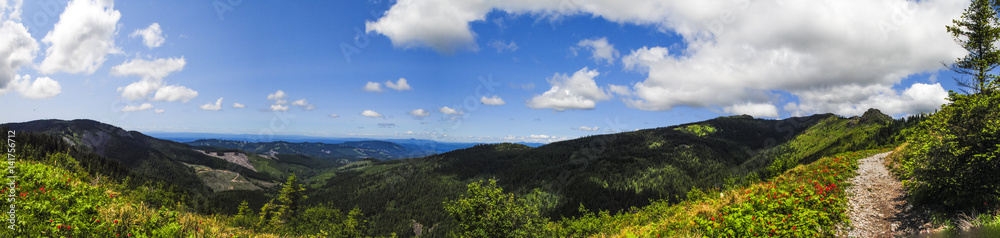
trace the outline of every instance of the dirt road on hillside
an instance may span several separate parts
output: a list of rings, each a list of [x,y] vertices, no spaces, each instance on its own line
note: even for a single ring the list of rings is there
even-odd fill
[[[849,181],[854,185],[848,191],[848,202],[849,206],[847,212],[853,228],[846,232],[848,237],[880,237],[911,236],[926,232],[929,226],[929,218],[921,211],[917,211],[907,201],[907,194],[900,181],[890,174],[884,164],[884,159],[891,152],[887,152],[859,160],[858,175]]]

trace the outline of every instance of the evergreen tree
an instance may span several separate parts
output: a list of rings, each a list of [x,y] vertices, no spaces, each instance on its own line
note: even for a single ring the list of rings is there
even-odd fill
[[[269,227],[275,229],[281,226],[297,216],[300,206],[300,201],[308,197],[303,195],[305,190],[297,181],[296,177],[293,173],[288,179],[277,198],[270,201],[261,208],[260,218],[258,222],[258,227],[264,228]]]
[[[956,42],[970,53],[966,56],[957,59],[954,64],[944,66],[957,73],[972,77],[972,79],[957,77],[955,79],[959,86],[970,89],[966,93],[977,93],[987,91],[991,91],[996,88],[996,75],[989,73],[1000,64],[1000,51],[995,44],[1000,38],[1000,24],[995,7],[996,0],[973,0],[971,4],[965,11],[960,19],[952,21],[954,25],[946,27],[947,31],[951,34]]]

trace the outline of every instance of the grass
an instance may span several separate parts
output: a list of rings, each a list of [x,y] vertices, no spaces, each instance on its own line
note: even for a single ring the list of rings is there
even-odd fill
[[[17,208],[16,214],[17,226],[16,230],[1,229],[0,236],[7,237],[36,237],[40,236],[49,237],[279,237],[271,234],[260,234],[244,228],[229,226],[230,217],[221,215],[203,215],[190,212],[183,206],[172,209],[165,207],[152,207],[134,197],[118,183],[97,179],[82,173],[76,173],[50,165],[22,159],[17,165],[17,185],[12,189],[5,186],[1,192],[15,195],[14,204]],[[0,182],[7,184],[12,179],[6,177],[0,178]],[[11,204],[4,200],[2,206],[7,207]]]

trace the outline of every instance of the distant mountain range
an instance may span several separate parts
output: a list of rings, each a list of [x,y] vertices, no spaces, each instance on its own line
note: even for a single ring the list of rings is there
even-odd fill
[[[460,142],[442,142],[424,139],[385,139],[363,138],[339,138],[319,137],[292,135],[266,135],[266,136],[247,134],[194,133],[184,132],[146,132],[147,135],[161,139],[185,143],[199,140],[212,139],[251,142],[281,142],[294,143],[303,142],[333,144],[341,144],[347,142],[380,141],[396,143],[412,151],[432,151],[436,153],[442,153],[460,149],[468,148],[482,143]],[[517,142],[519,144],[534,147],[545,145],[545,143]]]

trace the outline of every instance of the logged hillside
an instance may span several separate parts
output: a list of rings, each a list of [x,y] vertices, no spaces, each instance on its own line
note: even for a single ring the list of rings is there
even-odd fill
[[[236,190],[214,193],[210,183],[206,183],[205,176],[199,176],[199,168],[237,173],[247,179],[262,182],[255,187],[261,187],[265,183],[278,182],[278,178],[263,172],[256,172],[248,168],[194,150],[185,144],[156,139],[134,131],[126,131],[117,127],[90,120],[75,120],[71,121],[53,120],[41,120],[29,122],[4,124],[0,126],[20,133],[20,141],[30,148],[34,146],[37,153],[29,156],[40,158],[49,153],[69,151],[69,155],[80,160],[84,167],[94,167],[92,172],[121,179],[128,177],[137,185],[148,183],[160,184],[176,191],[179,195],[187,198],[182,201],[197,210],[208,213],[221,212],[234,212],[236,209],[217,205],[238,202],[237,198],[242,199],[253,198],[262,199],[264,192],[250,192],[246,190]],[[100,169],[108,166],[108,170]]]
[[[793,167],[836,153],[883,147],[896,142],[896,132],[912,122],[893,120],[874,109],[860,117],[844,118],[829,114],[778,120],[754,119],[748,116],[723,117],[707,121],[676,126],[589,137],[554,143],[536,148],[513,144],[482,145],[429,157],[351,165],[346,166],[326,181],[325,185],[309,192],[309,203],[329,202],[339,207],[360,207],[378,227],[372,227],[379,234],[412,234],[415,226],[424,228],[423,234],[431,236],[440,235],[456,229],[456,224],[441,207],[442,202],[455,198],[464,191],[467,183],[487,179],[496,179],[499,186],[510,192],[531,196],[540,203],[541,214],[552,219],[582,215],[581,206],[593,211],[608,211],[612,214],[647,205],[652,201],[678,202],[685,199],[692,188],[710,189],[749,184],[776,176]],[[437,233],[429,231],[434,226]]]

